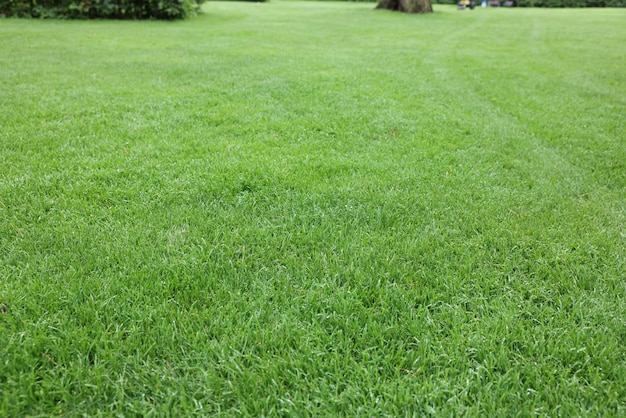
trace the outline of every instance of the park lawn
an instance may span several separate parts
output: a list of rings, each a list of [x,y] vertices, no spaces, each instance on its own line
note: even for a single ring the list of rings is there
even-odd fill
[[[0,19],[0,416],[288,415],[301,416],[559,416],[626,415],[626,24],[626,10],[479,9],[459,12],[452,6],[435,6],[435,14],[420,16],[373,10],[372,3],[296,2],[273,1],[267,4],[206,2],[203,15],[185,22],[52,21]]]

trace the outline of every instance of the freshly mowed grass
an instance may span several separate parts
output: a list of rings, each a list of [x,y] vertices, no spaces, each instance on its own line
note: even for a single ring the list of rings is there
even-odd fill
[[[433,15],[411,16],[372,10],[373,4],[289,2],[207,4],[204,16],[182,23],[143,22],[0,20],[0,416],[77,415],[185,415],[406,416],[437,415],[562,416],[626,415],[626,24],[626,10],[481,10],[461,12],[439,5]]]

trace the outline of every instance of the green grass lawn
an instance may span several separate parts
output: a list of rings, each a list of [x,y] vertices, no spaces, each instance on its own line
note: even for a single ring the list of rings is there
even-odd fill
[[[88,415],[143,416],[225,415],[352,416],[619,416],[626,411],[626,10],[479,9],[459,12],[452,6],[436,6],[434,14],[419,16],[373,10],[372,4],[274,1],[266,4],[209,2],[203,16],[184,22],[49,21],[0,19],[0,416]]]

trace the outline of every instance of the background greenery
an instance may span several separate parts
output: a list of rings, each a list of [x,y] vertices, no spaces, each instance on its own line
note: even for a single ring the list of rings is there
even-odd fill
[[[222,415],[401,416],[408,415],[595,416],[626,415],[626,151],[624,131],[626,112],[625,10],[478,9],[469,14],[444,5],[428,16],[413,16],[374,10],[371,4],[272,1],[266,4],[208,3],[199,18],[182,22],[2,20],[0,29],[0,415]]]
[[[591,7],[609,7],[613,8],[622,7],[626,7],[626,0],[516,0],[517,6],[524,7],[538,7],[561,8],[567,7],[568,8]]]
[[[521,7],[537,7],[560,8],[604,7],[610,7],[615,8],[622,7],[626,7],[626,0],[515,0],[515,5]],[[457,4],[459,0],[437,0],[432,2],[435,4]],[[376,0],[345,0],[347,1],[376,3]],[[476,5],[479,6],[482,1],[475,1]],[[504,0],[499,3],[504,4]]]
[[[69,19],[93,19],[97,18],[120,19],[162,19],[166,20],[179,19],[184,19],[190,16],[195,16],[204,0],[44,0],[0,0],[0,17],[64,18]],[[581,7],[626,7],[626,0],[515,0],[515,5],[522,7],[576,8]],[[457,4],[458,0],[438,0],[434,3],[445,4]],[[347,1],[376,3],[376,0],[347,0]],[[267,0],[241,0],[240,1],[264,2]]]
[[[204,0],[0,0],[0,16],[13,17],[84,19],[106,18],[111,19],[161,19],[168,20],[185,18],[196,14]]]

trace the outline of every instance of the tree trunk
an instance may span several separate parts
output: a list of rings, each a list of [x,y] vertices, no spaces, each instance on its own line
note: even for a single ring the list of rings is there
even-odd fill
[[[427,13],[433,11],[431,1],[429,0],[380,0],[375,9],[385,9],[404,12],[409,13]]]

